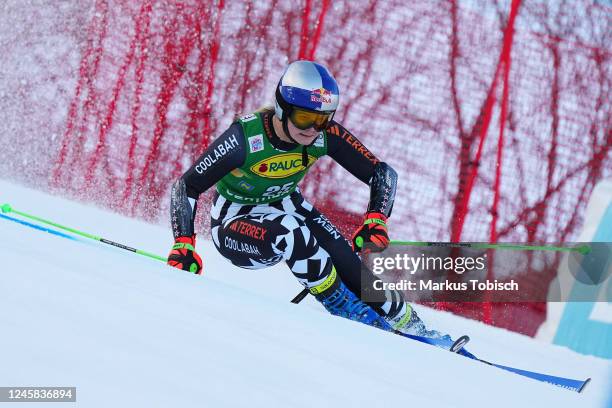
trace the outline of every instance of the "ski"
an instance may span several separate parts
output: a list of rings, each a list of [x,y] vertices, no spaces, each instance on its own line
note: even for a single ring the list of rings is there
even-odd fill
[[[449,338],[431,338],[415,335],[408,334],[397,331],[395,333],[404,337],[424,343],[428,344],[459,354],[469,357],[476,358],[464,349],[464,346],[470,341],[470,337],[466,335],[461,336],[455,341]]]
[[[72,236],[53,229],[44,227],[22,220],[9,216],[0,213],[0,219],[3,219],[17,223],[40,231],[45,232],[71,240],[78,240]]]
[[[590,377],[585,380],[578,380],[545,374],[527,370],[520,369],[489,362],[488,361],[476,358],[477,361],[523,376],[547,383],[555,385],[559,387],[581,393],[592,379]]]
[[[407,338],[445,349],[455,353],[485,364],[529,378],[554,385],[566,389],[580,393],[585,389],[591,379],[579,380],[546,374],[533,371],[525,370],[494,363],[481,359],[469,352],[464,347],[470,340],[469,336],[465,335],[460,337],[455,341],[445,338],[430,338],[402,333],[397,333]]]

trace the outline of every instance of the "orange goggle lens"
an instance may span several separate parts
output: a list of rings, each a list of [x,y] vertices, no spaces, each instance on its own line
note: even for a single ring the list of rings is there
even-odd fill
[[[330,121],[333,116],[333,113],[327,112],[326,113],[318,112],[307,111],[297,108],[293,108],[290,117],[290,119],[295,126],[301,130],[305,130],[312,127],[319,131],[324,129]]]

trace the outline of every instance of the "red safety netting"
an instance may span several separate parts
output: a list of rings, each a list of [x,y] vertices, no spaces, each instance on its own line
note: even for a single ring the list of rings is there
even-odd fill
[[[57,47],[38,65],[48,70],[44,75],[37,70],[25,84],[11,70],[9,92],[24,93],[24,101],[1,102],[0,119],[4,119],[3,139],[30,143],[31,149],[13,147],[2,150],[3,158],[23,165],[0,165],[0,169],[25,182],[46,179],[53,190],[95,202],[127,214],[167,223],[169,186],[237,113],[250,111],[272,102],[274,86],[286,62],[300,58],[315,59],[327,65],[340,81],[341,105],[336,118],[400,173],[400,185],[391,222],[392,238],[403,240],[565,242],[576,238],[591,189],[598,180],[612,176],[611,91],[610,8],[596,1],[548,2],[539,0],[410,2],[400,1],[292,1],[98,0],[78,5],[52,5],[40,12],[47,23],[37,25],[18,8],[6,8],[13,21],[23,19],[22,55],[14,51],[15,41],[0,43],[3,54],[20,56],[47,56],[40,37],[55,35],[71,46]],[[347,232],[354,228],[369,198],[368,189],[326,158],[306,178],[302,190]],[[483,320],[532,334],[542,316],[543,305],[519,306],[535,316],[522,325],[513,322],[508,309],[478,305],[469,313]],[[38,129],[21,130],[16,124],[28,114],[39,122]],[[55,97],[35,98],[44,87],[54,87]],[[42,127],[51,136],[38,140]],[[527,283],[530,266],[520,272]],[[552,277],[557,257],[547,267]],[[33,173],[24,172],[35,161]]]

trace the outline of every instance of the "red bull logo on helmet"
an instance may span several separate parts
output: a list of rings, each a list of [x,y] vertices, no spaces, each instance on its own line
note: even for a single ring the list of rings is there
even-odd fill
[[[327,103],[328,104],[332,103],[332,96],[331,91],[328,90],[322,87],[321,88],[315,89],[311,91],[311,102],[323,103]]]

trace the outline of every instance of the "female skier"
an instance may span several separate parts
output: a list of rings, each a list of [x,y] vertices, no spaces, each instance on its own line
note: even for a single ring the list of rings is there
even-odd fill
[[[426,330],[416,313],[397,291],[377,292],[373,290],[364,296],[377,278],[371,273],[362,274],[360,257],[356,254],[366,243],[381,251],[388,246],[387,220],[391,213],[396,190],[397,174],[388,164],[380,161],[353,135],[333,119],[339,100],[338,84],[325,66],[309,61],[295,61],[286,68],[277,86],[275,107],[242,116],[209,146],[191,168],[173,184],[171,199],[171,221],[175,242],[168,258],[169,265],[195,273],[201,273],[202,261],[196,251],[194,222],[199,194],[216,185],[216,193],[211,212],[211,235],[217,250],[234,265],[244,268],[259,269],[284,261],[297,279],[331,313],[385,329],[430,337],[440,337],[439,333]],[[332,223],[301,195],[298,184],[313,164],[324,155],[330,156],[353,176],[370,186],[370,198],[363,225],[358,228],[350,242],[343,237]]]

